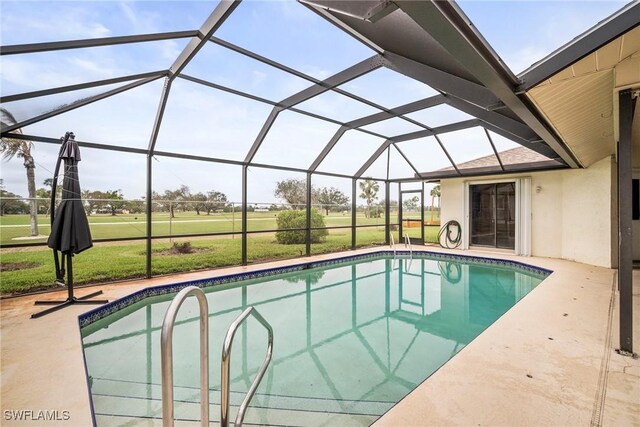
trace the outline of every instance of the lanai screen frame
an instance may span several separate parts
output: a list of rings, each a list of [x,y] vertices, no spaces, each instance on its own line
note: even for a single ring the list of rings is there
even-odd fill
[[[242,0],[222,0],[198,30],[192,30],[4,46],[0,46],[0,55],[12,55],[165,40],[190,39],[169,69],[112,78],[1,97],[0,102],[10,102],[118,83],[127,83],[122,86],[63,106],[3,129],[2,136],[40,143],[60,144],[57,138],[19,134],[13,131],[164,78],[164,83],[147,149],[101,144],[78,140],[80,146],[84,147],[146,156],[146,236],[141,238],[100,239],[95,241],[134,240],[146,239],[146,277],[152,277],[152,240],[161,238],[194,236],[192,235],[152,235],[152,194],[153,176],[152,159],[156,156],[234,165],[242,167],[242,265],[247,265],[247,239],[249,234],[278,231],[274,230],[247,231],[247,173],[249,166],[306,174],[306,227],[298,230],[306,232],[306,256],[311,256],[311,181],[314,174],[350,179],[352,184],[351,205],[351,248],[356,249],[356,228],[377,226],[356,224],[357,181],[363,178],[368,168],[382,155],[394,149],[401,155],[415,174],[410,177],[390,179],[388,171],[384,181],[385,193],[385,243],[389,243],[390,222],[389,213],[391,183],[413,182],[455,176],[477,176],[478,171],[465,171],[459,169],[437,135],[475,127],[484,128],[486,136],[498,161],[499,169],[488,169],[485,173],[507,173],[488,131],[494,132],[525,146],[540,147],[541,139],[533,140],[524,136],[532,131],[524,124],[507,117],[496,121],[496,112],[476,107],[474,102],[478,94],[478,87],[469,87],[454,95],[436,87],[439,94],[390,109],[343,90],[339,86],[382,67],[388,68],[412,78],[424,72],[434,73],[406,58],[370,45],[376,54],[321,81],[304,73],[216,37],[215,32],[233,12]],[[155,150],[172,83],[177,78],[223,91],[272,106],[272,110],[243,161]],[[309,87],[279,102],[273,101],[185,74],[183,70],[206,43],[212,43],[310,82]],[[254,157],[281,111],[291,111],[341,126],[308,168],[287,167],[254,162]],[[353,175],[320,171],[318,167],[346,132],[352,130],[385,139],[380,146]],[[332,91],[380,110],[380,112],[346,122],[342,122],[295,107],[300,103],[328,91]],[[427,174],[419,172],[397,144],[402,142],[427,137],[433,136],[453,167],[453,171],[444,171]],[[445,104],[478,117],[433,128],[404,115]],[[387,137],[362,127],[396,117],[423,129],[419,131]],[[440,72],[435,78],[442,80],[445,88],[463,83],[458,76]],[[526,165],[517,171],[523,171],[565,167],[564,163],[550,162],[545,165]],[[230,233],[208,233],[205,235],[222,235]],[[545,145],[546,153],[553,153]],[[27,246],[23,244],[2,246]],[[329,229],[346,227],[325,227]]]

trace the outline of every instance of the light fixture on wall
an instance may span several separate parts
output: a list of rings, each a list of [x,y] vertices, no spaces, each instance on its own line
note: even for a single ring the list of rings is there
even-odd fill
[[[535,187],[535,189],[536,193],[540,193],[542,189],[543,188],[539,185]]]

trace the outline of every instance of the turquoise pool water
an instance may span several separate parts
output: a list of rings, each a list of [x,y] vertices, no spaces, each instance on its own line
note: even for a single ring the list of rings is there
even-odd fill
[[[216,286],[206,290],[209,303],[210,337],[211,419],[219,420],[220,357],[223,337],[230,323],[248,306],[254,306],[274,328],[274,349],[272,362],[245,416],[245,424],[288,425],[369,425],[445,363],[544,279],[544,274],[517,267],[435,259],[416,254],[413,260],[378,257]],[[98,426],[143,425],[161,418],[160,330],[165,312],[174,294],[146,298],[81,329],[93,405]],[[197,302],[191,297],[180,310],[174,332],[175,419],[199,420],[199,364]],[[236,333],[231,362],[231,404],[239,405],[263,360],[266,347],[266,331],[251,317]],[[233,406],[230,413],[234,417],[238,406]]]

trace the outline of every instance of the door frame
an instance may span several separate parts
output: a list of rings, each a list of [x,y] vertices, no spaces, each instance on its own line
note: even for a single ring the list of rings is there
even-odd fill
[[[462,232],[463,241],[462,244],[462,249],[473,249],[498,252],[512,253],[516,255],[531,256],[531,177],[517,177],[498,179],[476,180],[468,180],[464,182],[464,224]],[[491,184],[507,183],[510,182],[515,183],[515,209],[516,207],[515,241],[514,250],[508,249],[471,245],[471,235],[470,230],[471,224],[470,189],[470,185]]]
[[[398,243],[403,242],[403,225],[402,227],[403,219],[403,210],[402,206],[403,200],[403,194],[416,193],[420,195],[420,199],[421,225],[420,242],[411,242],[418,244],[424,244],[425,239],[424,224],[424,183],[422,183],[421,189],[407,190],[402,190],[401,187],[399,191],[398,216],[399,221],[398,230],[399,234],[398,239]]]

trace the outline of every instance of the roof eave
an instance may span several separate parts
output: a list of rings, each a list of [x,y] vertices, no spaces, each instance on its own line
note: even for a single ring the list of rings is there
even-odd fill
[[[635,1],[630,3],[615,13],[553,52],[518,75],[520,83],[516,93],[523,93],[549,78],[627,32],[640,25],[640,2]]]

